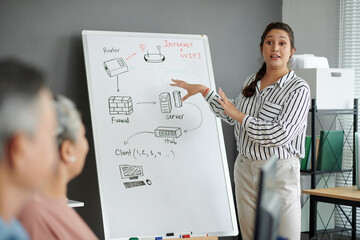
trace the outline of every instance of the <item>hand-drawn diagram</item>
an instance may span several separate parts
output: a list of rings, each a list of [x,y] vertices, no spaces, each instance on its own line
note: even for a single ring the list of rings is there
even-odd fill
[[[160,108],[162,113],[171,113],[172,109],[172,105],[171,96],[169,92],[164,92],[159,95]],[[181,108],[182,106],[181,96],[180,91],[176,90],[173,91],[174,104],[176,108]]]
[[[124,182],[124,185],[126,189],[136,187],[142,186],[146,185],[144,181],[135,181],[131,182]]]
[[[124,142],[124,146],[128,144],[130,140],[137,135],[152,134],[155,138],[160,139],[166,144],[176,145],[178,140],[183,134],[200,127],[202,122],[202,116],[200,108],[200,124],[192,129],[183,129],[172,124],[158,125],[154,130],[137,132],[132,134]],[[184,120],[184,113],[171,113],[176,112],[182,108],[184,104],[181,100],[181,93],[179,90],[169,91],[165,91],[158,94],[160,108],[165,120]],[[148,160],[162,159],[163,160],[175,160],[175,152],[172,150],[167,151],[150,149],[139,149],[136,147],[126,149],[116,149],[114,154],[118,157],[130,158],[134,161],[140,162]],[[139,165],[126,165],[122,163],[119,167],[122,182],[127,190],[142,186],[149,186],[153,184],[151,180],[146,178],[144,174],[143,166]],[[134,105],[132,96],[109,96],[108,101],[109,114],[113,118],[117,115],[131,115],[134,111]],[[103,63],[106,72],[110,78],[117,76],[117,90],[119,93],[119,75],[130,71],[127,63],[123,58],[119,57],[108,60]],[[161,52],[161,46],[157,46],[158,53],[149,53],[146,49],[145,44],[139,44],[141,51],[145,52],[144,58],[147,63],[160,63],[165,61],[165,57]],[[129,118],[125,119],[115,119],[116,123],[124,122],[129,123]],[[136,104],[150,104],[155,105],[158,101],[140,102]],[[132,53],[126,60],[136,57],[137,53]]]
[[[110,60],[104,62],[104,67],[107,73],[110,77],[113,77],[128,71],[128,67],[124,60],[121,58],[118,58]]]
[[[181,95],[180,91],[176,90],[173,91],[173,96],[176,109],[177,108],[181,108],[182,106]]]
[[[109,111],[110,115],[130,115],[133,111],[133,105],[132,98],[127,96],[111,96],[108,100]]]
[[[202,118],[203,120],[201,109],[196,105],[192,103],[188,102],[186,102],[186,104],[195,106],[198,110],[200,114],[200,123],[198,124],[199,125],[191,129],[185,129],[184,132],[186,133],[190,131],[193,131],[199,128],[200,128],[200,127],[202,124]]]
[[[159,45],[157,46],[158,52],[159,53],[152,53],[146,52],[148,53],[144,55],[144,60],[149,63],[161,63],[165,61],[165,57],[162,53],[161,55],[161,46]]]
[[[160,107],[162,113],[171,113],[172,109],[172,107],[170,93],[166,92],[164,92],[159,95]]]
[[[169,114],[176,109],[182,108],[183,104],[181,100],[181,93],[178,89],[171,92],[162,92],[158,95],[160,108],[162,114],[166,114],[165,119],[168,120],[175,119],[182,120],[185,114]],[[141,134],[151,134],[155,136],[155,138],[163,138],[165,144],[169,144],[176,145],[178,137],[179,138],[188,131],[187,129],[183,130],[179,127],[174,126],[161,125],[154,130],[137,132],[128,137],[128,139],[124,142],[124,146],[128,144],[130,139]],[[143,180],[138,178],[144,177],[143,167],[139,165],[119,165],[121,177],[124,181],[123,183],[126,189],[153,184],[150,179]],[[132,157],[136,161],[148,159],[175,159],[175,153],[172,149],[168,152],[149,150],[140,150],[134,147],[131,153],[129,148],[126,152],[120,149],[114,152],[116,156]],[[134,113],[133,102],[133,98],[130,96],[109,96],[108,101],[109,115],[130,115]],[[128,66],[124,59],[120,57],[108,60],[103,63],[105,70],[110,77],[117,77],[117,89],[119,92],[119,75],[129,71]],[[160,63],[164,61],[165,57],[161,52],[161,46],[157,46],[158,53],[151,53],[147,52],[144,56],[145,61],[149,63]],[[126,120],[122,119],[112,119],[112,123],[116,120],[116,123],[124,122],[129,123],[129,117]],[[150,104],[154,105],[158,102],[153,101],[151,102],[140,102],[136,104]],[[145,52],[145,44],[138,45],[142,51]],[[126,61],[132,57],[136,56],[135,52],[126,59]],[[194,130],[201,125],[202,118],[201,117],[200,125],[190,130]]]
[[[138,132],[134,134],[132,134],[125,142],[124,140],[124,145],[128,144],[130,139],[137,135],[142,134],[155,134],[151,131],[141,131],[143,132]]]
[[[122,179],[128,178],[133,179],[138,179],[139,176],[143,176],[143,170],[142,166],[126,165],[119,165],[121,175]]]
[[[143,131],[137,132],[131,135],[124,141],[124,145],[127,145],[131,139],[135,136],[145,134],[153,134],[157,138],[164,138],[164,142],[167,144],[172,144],[176,145],[178,143],[175,139],[180,137],[183,133],[187,133],[195,130],[199,128],[202,124],[202,113],[200,108],[194,104],[187,101],[185,104],[194,106],[198,109],[200,118],[199,123],[195,127],[191,128],[181,129],[180,127],[172,126],[158,126],[155,130],[151,131]],[[170,114],[173,108],[172,101],[174,101],[175,108],[180,108],[184,107],[184,106],[181,100],[181,94],[179,90],[173,90],[172,95],[174,100],[171,99],[171,94],[168,92],[162,92],[159,96],[159,102],[161,113],[166,113],[165,119],[170,120],[175,119],[180,120],[184,119],[184,114]],[[132,112],[132,108],[129,107],[132,105],[131,97],[125,97],[121,100],[119,96],[118,103],[126,104],[123,102],[129,102],[127,106],[121,105],[122,106],[112,105],[112,106],[120,108],[121,107],[128,107],[127,109],[112,113],[115,114],[129,114]],[[156,102],[138,102],[142,104],[146,103],[151,104],[156,104]],[[110,98],[109,100],[109,107],[110,107]],[[115,98],[111,103],[115,102]]]
[[[199,123],[195,127],[182,129],[182,128],[175,126],[169,126],[164,125],[160,126],[153,130],[140,131],[132,134],[124,141],[124,145],[127,145],[132,138],[138,135],[148,134],[152,134],[157,138],[163,138],[165,144],[170,144],[177,145],[177,140],[183,133],[187,133],[195,130],[199,128],[202,124],[202,113],[200,108],[196,105],[187,101],[185,104],[194,106],[198,109],[200,118]],[[167,114],[164,116],[166,120],[183,120],[185,114],[170,114],[174,108],[181,108],[185,106],[181,100],[181,92],[175,89],[172,93],[168,92],[162,92],[159,96],[159,102],[161,113]],[[132,97],[128,96],[112,96],[108,99],[109,115],[131,115],[134,111],[133,106],[133,102]],[[116,119],[112,116],[111,123],[130,123],[129,118],[125,119]],[[137,102],[137,104],[149,104],[154,105],[158,103],[154,102]],[[175,102],[173,107],[172,102]]]
[[[158,126],[154,131],[155,137],[164,138],[177,138],[181,136],[182,135],[181,128],[177,127],[170,127]]]
[[[143,169],[143,167],[141,166],[129,165],[119,165],[120,172],[122,180],[123,179],[127,179],[128,177],[131,181],[132,180],[138,179],[139,176],[144,176]],[[146,183],[143,181],[138,181],[124,182],[125,189],[132,188],[147,185],[146,184],[150,185],[152,184],[151,180],[147,178]]]
[[[178,138],[182,135],[182,131],[181,128],[177,127],[172,127],[162,126],[158,126],[153,132],[149,131],[144,131],[136,133],[132,135],[125,141],[124,140],[124,145],[126,145],[128,144],[130,139],[137,135],[142,134],[153,134],[158,138]]]
[[[119,93],[119,88],[118,75],[123,73],[128,72],[128,67],[125,61],[121,58],[115,58],[117,59],[112,59],[104,62],[104,66],[105,70],[109,76],[109,77],[113,77],[116,76],[117,78],[117,90]]]
[[[146,47],[146,45],[144,44],[140,44],[139,46],[142,51],[144,52]]]
[[[136,148],[129,148],[125,149],[117,148],[115,150],[115,155],[119,157],[124,157],[131,158],[135,160],[142,160],[167,159],[174,160],[175,158],[175,152],[172,150],[167,151],[161,150],[152,149]],[[124,143],[125,146],[128,143]]]

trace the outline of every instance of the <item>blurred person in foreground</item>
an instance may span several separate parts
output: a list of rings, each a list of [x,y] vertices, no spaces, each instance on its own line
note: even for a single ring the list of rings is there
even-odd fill
[[[55,113],[51,91],[46,87],[42,73],[38,70],[22,62],[12,59],[0,60],[0,239],[28,239],[28,236],[24,229],[16,219],[17,216],[30,197],[46,182],[54,172],[55,168],[56,141],[55,137],[56,127],[56,122]]]
[[[19,218],[32,239],[42,239],[46,240],[55,239],[84,239],[88,240],[97,238],[81,217],[71,208],[67,205],[67,184],[82,172],[89,147],[85,134],[85,128],[82,122],[80,115],[73,102],[60,94],[55,97],[55,105],[58,123],[57,140],[58,144],[57,165],[56,171],[47,185],[37,194],[33,198],[25,207]]]

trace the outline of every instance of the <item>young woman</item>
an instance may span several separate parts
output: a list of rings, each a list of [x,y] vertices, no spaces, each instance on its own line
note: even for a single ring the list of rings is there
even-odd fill
[[[261,36],[260,49],[264,62],[259,71],[246,79],[243,90],[235,101],[230,101],[220,88],[218,94],[204,85],[192,84],[179,80],[174,80],[172,85],[187,90],[187,95],[183,96],[183,101],[194,94],[201,93],[209,104],[214,114],[230,124],[235,125],[235,136],[239,153],[235,163],[234,174],[237,204],[241,233],[244,240],[253,239],[255,219],[258,183],[261,166],[273,155],[277,155],[279,159],[277,166],[277,188],[282,200],[282,210],[279,231],[280,236],[293,240],[300,240],[301,228],[300,182],[300,158],[304,156],[305,150],[304,144],[307,124],[307,116],[310,104],[310,90],[307,83],[288,68],[288,64],[295,51],[293,30],[286,24],[279,21],[268,25]]]
[[[42,191],[35,195],[33,199],[28,203],[19,218],[19,219],[29,234],[32,239],[84,239],[88,240],[97,238],[88,226],[74,210],[67,205],[67,185],[69,181],[80,174],[83,168],[88,150],[88,143],[85,134],[85,129],[75,105],[68,99],[62,96],[55,96],[55,106],[57,114],[58,126],[57,136],[58,148],[57,168],[49,182]]]

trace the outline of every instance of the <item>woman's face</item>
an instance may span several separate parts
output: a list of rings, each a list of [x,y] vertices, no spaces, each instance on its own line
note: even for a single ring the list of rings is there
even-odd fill
[[[89,148],[88,142],[85,134],[86,134],[85,128],[83,124],[81,124],[80,130],[79,130],[76,142],[73,142],[74,152],[76,160],[72,163],[73,167],[74,175],[74,177],[80,174],[84,166],[85,161]]]
[[[287,66],[289,59],[293,54],[295,50],[292,48],[289,36],[287,32],[283,30],[277,29],[272,29],[266,36],[261,50],[264,60],[266,63],[267,69],[278,69],[287,68]]]

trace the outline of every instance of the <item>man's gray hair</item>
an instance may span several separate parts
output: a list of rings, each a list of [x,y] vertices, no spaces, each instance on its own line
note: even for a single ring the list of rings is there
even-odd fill
[[[8,140],[14,137],[16,133],[23,132],[32,135],[36,130],[40,118],[39,99],[39,94],[41,89],[46,89],[46,87],[43,75],[40,71],[26,64],[13,59],[0,60],[0,160],[3,156],[4,152],[4,147]]]

